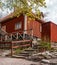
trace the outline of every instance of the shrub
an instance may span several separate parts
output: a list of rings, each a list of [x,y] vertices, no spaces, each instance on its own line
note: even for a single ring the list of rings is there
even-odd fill
[[[41,46],[47,50],[50,50],[51,48],[51,44],[48,42],[41,41],[40,44]]]

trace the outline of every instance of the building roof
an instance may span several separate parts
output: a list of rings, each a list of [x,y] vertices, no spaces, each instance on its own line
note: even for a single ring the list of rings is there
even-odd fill
[[[41,23],[45,23],[45,21],[41,19],[37,19],[35,20]]]
[[[50,24],[48,23],[53,24],[57,26],[57,24],[52,21],[47,21],[49,22],[44,22],[44,24]]]
[[[15,13],[12,13],[4,17],[0,18],[0,23],[5,22],[7,20],[11,19],[15,17],[14,14]],[[40,20],[36,19],[34,19],[37,21],[41,23],[44,23],[46,21],[39,19]]]
[[[12,13],[4,17],[0,18],[0,22],[3,22],[9,19],[15,15]]]

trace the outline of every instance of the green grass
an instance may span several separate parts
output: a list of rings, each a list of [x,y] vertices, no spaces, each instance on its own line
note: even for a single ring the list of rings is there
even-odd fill
[[[29,48],[19,48],[15,49],[15,54],[19,54],[25,50],[27,49],[31,49],[31,47],[27,47]]]
[[[19,48],[17,49],[15,49],[15,54],[18,54],[22,52],[24,50]]]

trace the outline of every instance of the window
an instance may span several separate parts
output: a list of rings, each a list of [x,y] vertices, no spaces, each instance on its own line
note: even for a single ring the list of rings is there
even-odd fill
[[[15,24],[15,30],[20,29],[21,29],[22,25],[21,22],[19,22]]]

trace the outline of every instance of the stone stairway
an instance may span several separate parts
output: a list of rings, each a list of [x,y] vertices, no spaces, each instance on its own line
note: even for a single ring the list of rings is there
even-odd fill
[[[15,57],[27,59],[34,53],[35,53],[35,49],[25,49],[25,50],[17,55],[13,55],[13,57]]]

